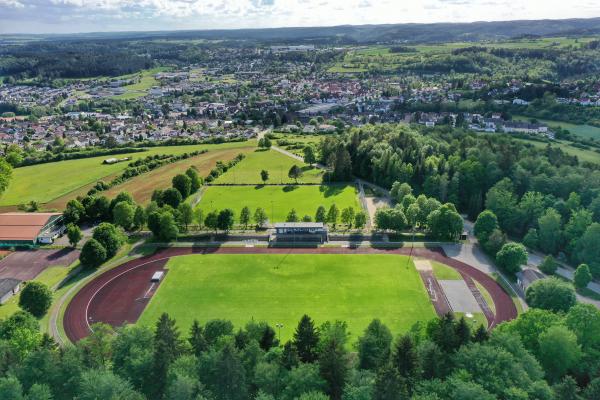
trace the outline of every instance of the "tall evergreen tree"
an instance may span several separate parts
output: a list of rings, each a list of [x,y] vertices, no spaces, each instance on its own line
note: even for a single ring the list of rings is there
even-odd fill
[[[198,357],[204,352],[208,349],[208,344],[204,336],[203,329],[197,320],[194,320],[192,325],[190,329],[190,336],[188,340],[193,350],[194,354]]]
[[[260,339],[259,344],[261,348],[265,351],[267,351],[272,347],[276,346],[277,344],[277,339],[275,338],[276,334],[274,329],[270,326],[266,325],[261,338]]]
[[[316,361],[317,357],[317,345],[319,341],[319,335],[317,330],[314,325],[314,323],[310,317],[305,314],[300,320],[293,337],[293,344],[301,361],[309,363]]]
[[[154,350],[152,370],[152,389],[151,387],[152,398],[159,399],[163,396],[167,385],[167,376],[169,367],[174,360],[179,356],[180,352],[179,332],[175,324],[175,320],[170,318],[167,313],[163,313],[157,323],[155,333]]]
[[[489,334],[487,330],[484,326],[485,325],[480,325],[476,330],[473,335],[472,341],[478,343],[482,343],[488,340],[489,338]]]
[[[459,347],[466,344],[470,342],[471,336],[471,330],[464,317],[461,317],[455,326],[455,333],[457,341],[457,346]]]
[[[379,370],[376,377],[373,392],[373,400],[403,400],[408,398],[408,392],[404,381],[397,370],[392,365],[387,364]]]
[[[365,330],[364,335],[359,338],[358,343],[359,368],[375,370],[381,367],[383,364],[388,362],[390,354],[390,347],[392,339],[392,335],[389,329],[378,319],[374,319]]]
[[[298,354],[294,346],[291,341],[287,341],[283,347],[283,351],[281,357],[281,362],[282,366],[288,370],[290,370],[299,364],[299,359]]]
[[[245,371],[239,356],[232,344],[227,343],[220,352],[217,358],[215,376],[216,380],[212,389],[218,399],[225,400],[243,400],[247,398],[247,389]]]
[[[325,343],[319,357],[319,368],[321,377],[326,381],[327,388],[327,392],[332,400],[340,400],[342,397],[343,391],[348,375],[348,364],[346,354],[346,352],[341,344],[333,337]]]
[[[418,371],[419,365],[418,356],[414,342],[410,335],[403,335],[397,340],[392,357],[392,364],[401,376],[408,378],[415,377]]]

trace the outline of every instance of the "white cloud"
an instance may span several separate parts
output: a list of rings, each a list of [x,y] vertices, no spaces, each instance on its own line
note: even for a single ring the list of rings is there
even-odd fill
[[[491,20],[588,17],[600,16],[600,3],[596,0],[510,0],[0,0],[0,32],[67,32],[90,31],[183,29],[244,28],[291,26],[301,26],[419,22],[462,22]]]
[[[0,0],[0,7],[6,6],[4,7],[20,8],[24,8],[24,4],[17,0]]]

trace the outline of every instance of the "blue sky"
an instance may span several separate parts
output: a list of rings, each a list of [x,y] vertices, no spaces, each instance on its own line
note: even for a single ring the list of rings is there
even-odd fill
[[[286,26],[328,26],[346,24],[368,24],[422,22],[460,22],[525,19],[592,17],[600,17],[600,0],[367,0],[0,0],[0,33],[59,33],[108,31],[199,29],[279,27]]]

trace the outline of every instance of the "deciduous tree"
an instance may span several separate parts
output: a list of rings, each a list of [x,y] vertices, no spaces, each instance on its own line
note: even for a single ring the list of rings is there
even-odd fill
[[[251,215],[249,207],[245,206],[246,207],[243,207],[240,213],[240,218],[239,220],[240,224],[244,226],[244,229],[247,229],[247,227],[250,221]]]
[[[574,274],[574,283],[577,288],[586,288],[591,281],[592,277],[590,270],[587,264],[580,264],[577,268]]]
[[[76,247],[79,242],[83,237],[82,233],[80,229],[77,225],[73,224],[69,224],[67,227],[67,235],[69,242],[72,247]]]
[[[521,270],[521,265],[527,264],[527,252],[524,246],[518,243],[511,242],[503,245],[496,255],[496,261],[499,267],[510,273],[515,273]]]
[[[82,248],[79,259],[82,265],[89,268],[96,268],[102,264],[107,258],[106,250],[101,243],[96,240],[92,238],[85,243]]]
[[[264,226],[266,223],[268,219],[268,217],[264,209],[259,207],[255,211],[253,218],[256,224],[259,228]]]
[[[539,308],[556,312],[567,312],[576,302],[576,297],[574,289],[571,285],[556,278],[552,277],[551,278],[541,279],[535,282],[526,289],[526,302],[532,307]]]
[[[29,312],[40,319],[48,310],[52,302],[52,293],[48,286],[41,282],[35,281],[31,281],[26,284],[19,297],[19,306],[24,310]]]

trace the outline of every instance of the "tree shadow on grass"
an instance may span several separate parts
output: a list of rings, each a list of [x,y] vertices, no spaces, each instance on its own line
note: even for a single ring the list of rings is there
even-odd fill
[[[291,192],[299,188],[299,186],[297,185],[287,185],[282,188],[283,192],[287,192],[285,193]]]
[[[321,185],[319,188],[320,192],[323,193],[324,197],[328,197],[340,195],[346,189],[347,185]]]

